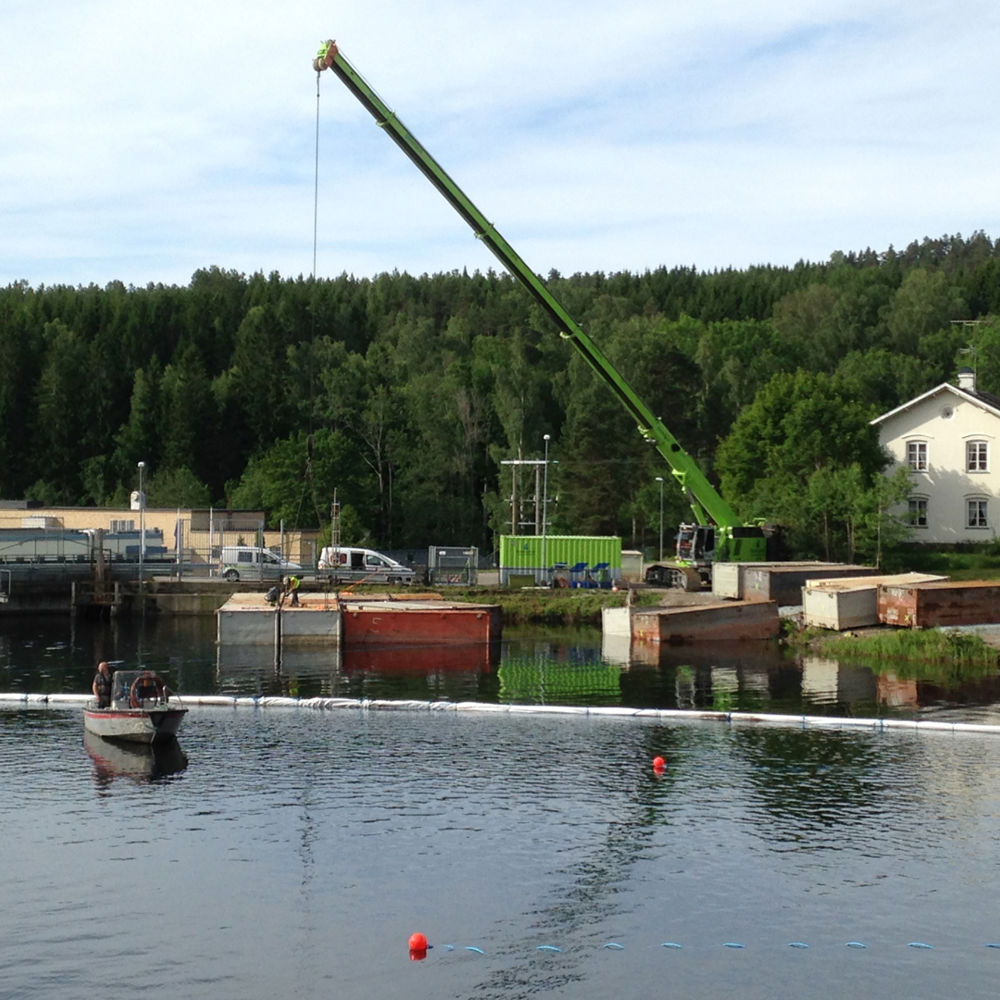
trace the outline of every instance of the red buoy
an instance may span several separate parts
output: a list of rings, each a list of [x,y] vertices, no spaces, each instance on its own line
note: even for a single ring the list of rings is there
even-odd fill
[[[419,932],[414,932],[409,939],[409,946],[410,960],[417,961],[425,959],[428,947],[428,943],[425,935]]]
[[[652,765],[654,772],[660,773],[664,771],[666,767],[666,762],[664,758],[660,756],[658,756],[653,759]]]

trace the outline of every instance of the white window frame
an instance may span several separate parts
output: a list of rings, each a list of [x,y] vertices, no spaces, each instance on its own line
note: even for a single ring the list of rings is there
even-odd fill
[[[966,471],[971,473],[976,472],[989,472],[989,443],[982,439],[966,441]]]
[[[111,519],[109,523],[109,529],[110,533],[119,533],[132,532],[136,530],[135,519]]]
[[[908,441],[906,445],[906,462],[911,472],[924,472],[928,471],[928,445],[926,441]]]
[[[908,512],[909,522],[912,527],[925,530],[928,526],[928,499],[922,496],[918,497],[917,496],[908,498]]]
[[[979,497],[968,497],[965,502],[966,508],[965,527],[970,530],[981,530],[989,527],[989,502],[987,498]]]

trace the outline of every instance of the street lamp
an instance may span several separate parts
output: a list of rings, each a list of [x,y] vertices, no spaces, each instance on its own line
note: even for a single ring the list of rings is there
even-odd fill
[[[659,484],[659,561],[662,562],[664,557],[663,554],[663,488],[664,478],[657,475],[656,480]]]
[[[547,579],[547,496],[548,490],[547,486],[548,470],[548,451],[550,434],[543,434],[544,448],[543,493],[542,500],[542,559],[543,579]]]
[[[146,464],[144,461],[139,461],[137,465],[139,476],[139,483],[138,496],[140,519],[139,573],[140,585],[143,578],[143,569],[145,542],[144,520],[145,500],[145,495],[143,491],[143,475]]]

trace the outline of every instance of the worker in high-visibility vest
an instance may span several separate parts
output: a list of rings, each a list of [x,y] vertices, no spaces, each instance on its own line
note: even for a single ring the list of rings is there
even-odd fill
[[[301,582],[300,577],[293,575],[288,578],[287,593],[290,598],[290,606],[297,607],[299,604],[298,592]]]

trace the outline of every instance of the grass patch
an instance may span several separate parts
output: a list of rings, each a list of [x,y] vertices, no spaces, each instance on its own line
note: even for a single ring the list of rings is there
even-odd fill
[[[890,663],[894,674],[902,679],[931,680],[950,685],[996,673],[1000,654],[973,634],[936,629],[918,630],[889,630],[863,635],[811,633],[805,644],[810,650],[839,659],[864,663],[876,672],[882,672]]]
[[[911,546],[887,560],[887,570],[894,572],[918,572],[945,575],[954,580],[1000,580],[1000,554],[993,545],[980,550],[968,547],[934,550]]]
[[[998,653],[974,634],[936,629],[917,630],[911,629],[888,629],[866,635],[835,635],[823,640],[823,650],[827,652],[850,650],[867,657],[890,659],[955,660],[966,662],[989,662],[996,665]]]
[[[627,592],[595,589],[537,588],[510,589],[506,588],[449,588],[439,591],[442,597],[452,600],[501,605],[505,624],[592,625],[600,626],[603,607],[622,607],[626,604]],[[635,591],[633,601],[636,606],[652,606],[658,604],[661,595],[654,591]]]

